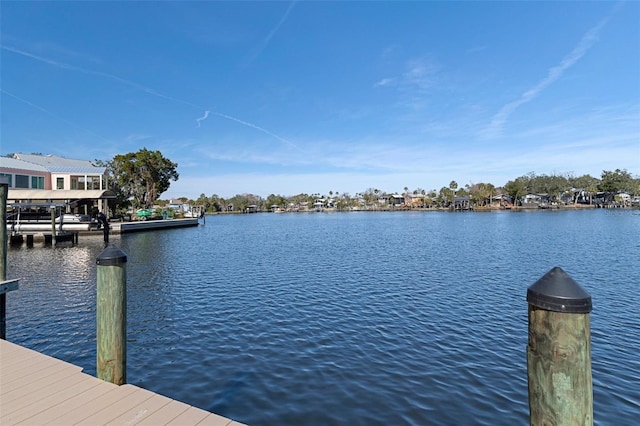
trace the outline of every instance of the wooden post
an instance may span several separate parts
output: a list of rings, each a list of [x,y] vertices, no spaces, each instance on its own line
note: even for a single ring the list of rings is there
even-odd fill
[[[103,239],[105,243],[109,243],[109,226],[106,215],[104,213],[100,212],[99,212],[97,216],[97,219],[100,225],[102,226],[103,230]]]
[[[7,236],[7,222],[6,213],[8,190],[8,178],[3,176],[4,177],[0,177],[0,281],[6,281],[7,250],[8,249]],[[6,339],[6,292],[0,292],[0,339]]]
[[[19,279],[14,279],[12,280],[0,280],[0,295],[2,298],[2,302],[0,305],[0,339],[6,340],[6,294],[10,291],[18,290],[19,286]]]
[[[6,274],[7,252],[8,246],[7,221],[6,210],[7,212],[8,182],[8,178],[3,176],[0,179],[0,281],[6,280]]]
[[[56,246],[56,234],[55,219],[56,207],[52,206],[50,208],[51,221],[52,237],[51,242],[52,246]],[[62,218],[61,216],[61,220],[62,222]]]
[[[127,255],[114,245],[108,245],[97,258],[97,295],[96,302],[97,328],[96,332],[97,342],[97,378],[119,385],[126,383],[126,265]]]
[[[582,289],[574,280],[559,267],[555,267],[530,287],[527,292],[529,327],[527,353],[527,360],[530,418],[530,425],[593,425],[593,402],[589,313],[592,309],[591,296]]]

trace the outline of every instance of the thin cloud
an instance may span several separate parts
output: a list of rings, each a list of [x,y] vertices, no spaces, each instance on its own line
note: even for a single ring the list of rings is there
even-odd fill
[[[438,64],[423,58],[416,58],[408,61],[405,65],[405,71],[397,77],[386,77],[379,80],[373,84],[373,88],[384,87],[394,87],[404,94],[408,94],[413,99],[418,95],[423,95],[435,86],[438,73],[440,68]]]
[[[203,117],[197,118],[196,120],[198,129],[201,125],[201,121],[207,119],[210,113],[211,112],[207,110],[206,112],[205,110]]]
[[[271,30],[267,36],[258,46],[253,52],[245,63],[246,65],[254,61],[266,48],[274,36],[285,22],[295,5],[297,0],[290,3],[287,9],[282,17],[275,27]]]
[[[41,111],[48,115],[73,127],[93,135],[105,142],[109,142],[107,139],[99,135],[94,132],[79,125],[57,115],[53,113],[47,109],[39,105],[33,103],[27,100],[7,91],[3,89],[0,89],[0,92],[17,100],[36,109]]]
[[[374,84],[374,87],[381,87],[388,86],[394,83],[395,79],[393,78],[384,78]]]
[[[484,131],[485,136],[492,137],[500,136],[509,116],[522,105],[527,103],[536,98],[545,89],[562,77],[563,74],[583,57],[587,52],[598,40],[599,34],[620,4],[618,4],[611,13],[604,18],[584,35],[576,47],[556,66],[550,68],[546,77],[520,96],[520,98],[505,105],[501,109],[493,118],[488,128]]]
[[[206,108],[191,102],[163,94],[153,89],[129,80],[108,73],[91,70],[71,65],[40,56],[5,45],[0,45],[1,49],[27,57],[56,67],[69,70],[97,76],[109,79],[142,91],[153,96],[172,101],[200,109]],[[261,127],[251,123],[222,113],[214,112],[210,113],[260,131],[283,142],[289,146],[297,148],[295,144]],[[203,119],[208,117],[207,110]],[[50,114],[50,112],[44,111]]]
[[[416,88],[421,91],[429,90],[434,84],[434,77],[437,72],[439,67],[435,64],[418,59],[409,62],[409,68],[403,75],[403,81],[408,85]]]

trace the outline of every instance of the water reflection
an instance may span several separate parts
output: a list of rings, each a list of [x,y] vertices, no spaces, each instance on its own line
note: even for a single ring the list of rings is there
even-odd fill
[[[639,411],[636,384],[639,378],[640,325],[634,312],[640,301],[637,287],[640,223],[636,216],[607,216],[598,211],[585,212],[468,214],[368,214],[252,215],[212,217],[204,227],[126,235],[115,241],[127,255],[128,307],[128,377],[132,383],[250,424],[469,424],[524,424],[528,417],[525,350],[527,337],[526,288],[554,266],[560,266],[593,295],[592,349],[596,424],[615,417],[617,424],[632,424]],[[77,247],[10,249],[8,276],[22,278],[21,289],[9,298],[8,339],[95,371],[95,259],[105,246],[100,239],[82,239]]]

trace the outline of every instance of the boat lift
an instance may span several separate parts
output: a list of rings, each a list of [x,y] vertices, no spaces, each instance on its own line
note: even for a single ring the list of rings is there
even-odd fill
[[[64,222],[64,215],[63,211],[67,207],[67,203],[45,202],[29,202],[27,203],[8,203],[6,206],[15,210],[7,215],[7,230],[12,241],[22,241],[24,235],[27,235],[27,242],[32,244],[34,235],[40,234],[44,235],[45,241],[50,240],[54,246],[57,241],[70,240],[77,243],[79,231],[88,231],[97,225],[90,221]],[[49,211],[50,220],[45,219],[46,212],[26,214],[28,213],[22,209],[31,209],[36,208],[42,210]]]

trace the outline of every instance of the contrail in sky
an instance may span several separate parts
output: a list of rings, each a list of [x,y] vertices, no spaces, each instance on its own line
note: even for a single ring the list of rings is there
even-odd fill
[[[88,133],[92,134],[100,139],[105,142],[109,142],[108,140],[92,131],[82,127],[74,123],[59,116],[44,108],[18,96],[3,89],[0,89],[1,92],[17,100],[26,104],[47,114],[78,129]]]
[[[90,70],[56,61],[46,58],[8,46],[2,45],[0,47],[5,50],[36,60],[64,69],[74,71],[106,78],[137,89],[158,97],[192,106],[198,108],[202,108],[189,102],[168,96],[160,93],[152,89],[139,84],[108,73]]]
[[[203,117],[196,119],[198,129],[200,126],[200,122],[208,118],[210,111],[206,110],[208,111],[205,111]]]
[[[248,60],[245,61],[245,65],[252,62],[261,54],[268,45],[273,37],[284,23],[287,19],[290,13],[296,4],[297,0],[293,0],[289,5],[283,16],[274,28],[270,32],[267,36],[254,51],[250,56]]]
[[[177,98],[163,94],[153,89],[129,80],[104,72],[90,70],[49,59],[5,45],[0,45],[1,49],[27,57],[60,68],[106,78],[137,89],[154,96],[186,105],[199,109],[205,109],[202,106]],[[289,145],[295,147],[296,145],[277,135],[263,128],[256,125],[225,114],[215,112],[205,111],[204,117],[195,120],[200,128],[200,121],[206,119],[210,113],[260,131]],[[6,93],[9,95],[36,107],[51,115],[54,115],[49,112],[17,97]]]
[[[518,107],[529,102],[535,98],[545,89],[562,77],[563,73],[583,57],[587,52],[598,40],[598,35],[622,3],[618,3],[614,8],[614,10],[586,33],[575,48],[556,66],[549,69],[546,77],[520,96],[520,98],[505,105],[502,108],[493,118],[490,125],[485,132],[485,136],[500,136],[504,126],[508,118]]]
[[[251,123],[220,113],[212,112],[214,115],[234,121],[246,126],[253,128],[275,138],[288,145],[294,148],[299,148],[295,144],[273,133],[272,133],[265,129]]]

